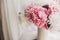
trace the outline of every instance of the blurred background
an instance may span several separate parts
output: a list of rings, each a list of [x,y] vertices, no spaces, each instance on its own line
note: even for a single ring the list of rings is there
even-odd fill
[[[4,40],[3,34],[2,25],[2,21],[1,10],[1,0],[0,1],[0,40]]]

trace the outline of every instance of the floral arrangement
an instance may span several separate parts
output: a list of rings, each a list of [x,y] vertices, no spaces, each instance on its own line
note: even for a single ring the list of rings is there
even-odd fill
[[[51,24],[49,22],[49,17],[52,13],[53,12],[59,11],[54,7],[52,7],[49,5],[48,4],[44,5],[40,6],[42,5],[38,5],[30,4],[32,5],[28,5],[25,11],[26,12],[26,16],[28,20],[33,22],[34,24],[40,28],[43,27],[47,29],[49,28]]]

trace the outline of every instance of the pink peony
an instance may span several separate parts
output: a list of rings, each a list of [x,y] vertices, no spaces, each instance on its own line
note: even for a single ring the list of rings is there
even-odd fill
[[[28,5],[30,6],[27,6],[26,11],[26,15],[29,21],[31,21],[40,28],[40,27],[44,27],[44,28],[48,29],[47,20],[47,16],[49,16],[52,12],[51,8],[48,6],[50,8],[47,9],[41,6],[32,5]],[[45,4],[45,6],[46,6],[46,5]]]

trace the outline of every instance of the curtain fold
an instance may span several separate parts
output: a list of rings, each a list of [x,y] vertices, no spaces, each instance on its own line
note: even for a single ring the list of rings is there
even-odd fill
[[[9,36],[9,40],[19,40],[19,33],[18,24],[17,11],[18,10],[17,7],[18,0],[16,3],[16,0],[2,0],[2,7],[1,5],[2,13],[5,14],[1,16],[5,16],[7,25],[7,28],[6,28],[8,31]],[[5,36],[7,36],[6,33]],[[3,12],[3,10],[4,10],[4,11]],[[8,39],[7,38],[7,40],[8,40]]]

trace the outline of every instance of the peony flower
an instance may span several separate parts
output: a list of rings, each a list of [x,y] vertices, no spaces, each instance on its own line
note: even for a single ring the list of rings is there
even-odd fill
[[[52,13],[52,10],[49,6],[49,5],[38,6],[34,5],[28,5],[25,11],[26,12],[26,16],[28,20],[33,22],[36,26],[40,28],[43,27],[47,29],[48,29],[48,22],[47,22],[49,19],[49,15],[53,14]]]

